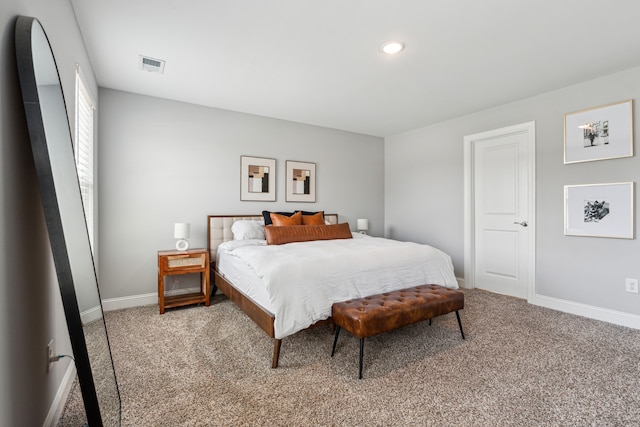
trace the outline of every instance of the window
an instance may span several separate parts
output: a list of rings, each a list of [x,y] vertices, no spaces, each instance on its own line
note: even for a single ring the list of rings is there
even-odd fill
[[[79,67],[76,67],[76,123],[74,147],[74,152],[80,187],[91,248],[94,252],[94,122],[95,104],[84,83]]]

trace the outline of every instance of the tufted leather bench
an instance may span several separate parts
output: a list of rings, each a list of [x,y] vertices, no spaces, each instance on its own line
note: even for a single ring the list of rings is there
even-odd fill
[[[462,338],[465,339],[458,310],[464,309],[464,294],[460,291],[437,285],[429,284],[336,303],[332,307],[332,320],[336,326],[335,335],[331,356],[333,357],[341,328],[345,329],[360,339],[359,378],[362,378],[364,339],[384,332],[388,332],[417,322],[429,319],[429,325],[434,317],[455,311]]]

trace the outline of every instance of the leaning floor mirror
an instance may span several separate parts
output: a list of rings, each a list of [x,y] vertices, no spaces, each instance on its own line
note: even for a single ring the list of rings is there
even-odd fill
[[[50,242],[82,395],[89,426],[116,426],[121,424],[121,402],[101,302],[77,173],[67,112],[57,67],[47,36],[39,21],[35,18],[21,16],[16,19],[15,43],[18,71],[27,123]]]

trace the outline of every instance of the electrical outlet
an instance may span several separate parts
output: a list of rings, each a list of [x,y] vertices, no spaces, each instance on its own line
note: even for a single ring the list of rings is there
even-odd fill
[[[627,278],[625,282],[626,288],[626,292],[635,293],[639,293],[638,282],[638,280],[636,279]]]
[[[53,344],[53,339],[48,343],[47,348],[47,371],[48,373],[51,369],[53,362],[52,360],[55,354]]]

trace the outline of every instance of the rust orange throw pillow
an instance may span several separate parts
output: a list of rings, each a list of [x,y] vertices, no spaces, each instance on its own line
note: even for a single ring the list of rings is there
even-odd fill
[[[318,212],[318,213],[311,215],[302,215],[302,225],[325,225],[324,217],[323,212]]]
[[[274,213],[270,214],[272,222],[274,227],[287,226],[302,225],[302,216],[301,212],[297,212],[290,217]]]
[[[295,242],[300,242],[318,240],[348,239],[353,237],[350,230],[348,222],[343,224],[329,225],[288,226],[272,227],[265,227],[265,236],[268,245],[276,245]]]

